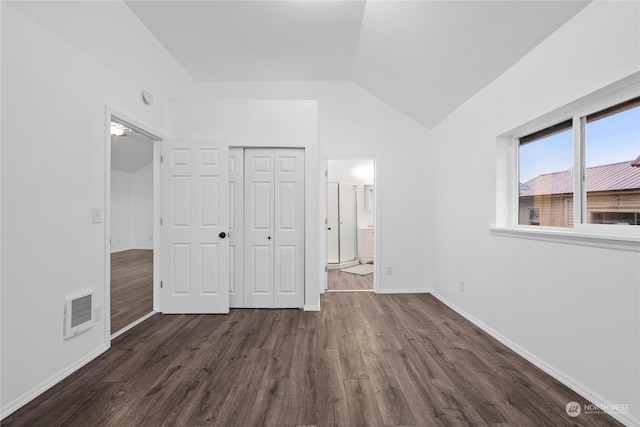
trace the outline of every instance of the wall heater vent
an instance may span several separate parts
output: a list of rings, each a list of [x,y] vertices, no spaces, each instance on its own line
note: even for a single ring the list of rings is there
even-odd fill
[[[70,338],[92,327],[93,323],[92,296],[92,291],[87,291],[76,295],[65,298],[64,313],[64,339]]]

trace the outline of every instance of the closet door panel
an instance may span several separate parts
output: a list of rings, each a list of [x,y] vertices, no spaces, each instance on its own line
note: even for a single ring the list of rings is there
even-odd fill
[[[250,291],[252,295],[258,295],[265,296],[270,294],[271,288],[271,275],[272,277],[271,268],[273,259],[272,256],[272,248],[268,245],[260,245],[254,244],[252,247],[252,253],[249,262],[253,267],[253,272],[250,277],[252,278]]]
[[[267,308],[274,307],[274,276],[273,272],[274,258],[274,244],[275,238],[274,231],[274,149],[245,149],[244,240],[244,306],[248,308]]]
[[[230,281],[229,285],[230,291],[230,307],[236,308],[240,308],[244,307],[244,292],[243,249],[244,229],[243,225],[244,211],[244,149],[240,148],[230,148],[229,153],[229,261]]]
[[[275,199],[275,233],[274,306],[284,308],[303,307],[304,303],[304,173],[304,150],[290,149],[275,149],[275,172],[274,177]]]

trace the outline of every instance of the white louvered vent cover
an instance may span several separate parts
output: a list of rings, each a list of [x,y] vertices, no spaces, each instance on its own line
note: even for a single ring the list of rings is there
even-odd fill
[[[92,305],[92,291],[88,291],[65,299],[64,316],[64,338],[67,339],[72,337],[92,327],[93,326]]]

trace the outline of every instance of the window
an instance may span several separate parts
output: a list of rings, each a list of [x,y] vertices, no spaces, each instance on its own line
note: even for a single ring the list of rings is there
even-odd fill
[[[585,120],[586,188],[586,214],[584,218],[587,223],[632,225],[639,225],[640,207],[640,97],[587,116]]]
[[[588,224],[633,226],[640,225],[640,96],[609,107],[585,114],[575,114],[569,119],[517,138],[518,156],[518,172],[517,225],[572,228]]]
[[[572,122],[569,120],[562,123],[526,136],[519,139],[519,201],[518,224],[541,226],[552,226],[571,227],[573,220],[573,204],[567,202],[573,196],[573,181],[571,171],[573,163],[573,139]]]

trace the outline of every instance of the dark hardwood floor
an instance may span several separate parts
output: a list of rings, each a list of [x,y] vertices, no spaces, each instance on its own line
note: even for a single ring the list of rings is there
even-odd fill
[[[373,285],[374,275],[372,274],[362,276],[350,273],[341,272],[339,269],[330,269],[328,272],[328,290],[373,290],[374,284]]]
[[[114,340],[110,350],[5,420],[3,426],[318,426],[467,426],[471,425],[534,426],[594,426],[621,425],[608,416],[583,414],[573,419],[564,412],[567,402],[587,403],[584,399],[522,359],[429,295],[378,295],[366,292],[351,293],[329,293],[322,296],[322,311],[236,309],[227,315],[156,315]]]
[[[116,332],[149,313],[153,310],[153,250],[142,250],[134,249],[111,254],[111,333]]]

